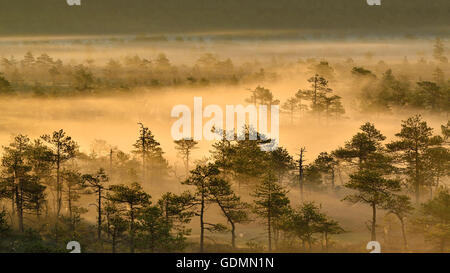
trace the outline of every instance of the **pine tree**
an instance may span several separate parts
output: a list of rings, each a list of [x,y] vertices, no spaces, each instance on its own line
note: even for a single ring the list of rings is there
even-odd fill
[[[302,110],[301,104],[300,104],[298,99],[295,97],[291,97],[293,98],[289,98],[281,107],[281,109],[285,112],[289,114],[290,120],[290,124],[293,125],[294,121],[294,117],[296,113]]]
[[[331,185],[332,188],[336,187],[335,186],[335,169],[338,163],[337,162],[336,158],[326,152],[321,152],[323,153],[320,153],[316,160],[315,159],[314,163],[319,169],[322,173],[330,175]]]
[[[62,164],[70,159],[74,158],[78,149],[77,143],[69,136],[67,136],[63,129],[58,130],[60,131],[56,131],[51,135],[44,135],[41,137],[45,142],[52,153],[52,161],[55,166],[56,176],[56,200],[57,204],[56,211],[56,218],[59,218],[62,205],[62,189],[63,187],[61,179],[61,168]]]
[[[169,222],[175,230],[177,230],[180,235],[190,235],[190,229],[187,229],[185,226],[190,223],[192,218],[195,214],[195,197],[190,191],[186,191],[178,195],[170,192],[164,194],[158,201],[158,205],[161,210],[166,222]]]
[[[75,233],[75,229],[77,217],[76,212],[80,212],[79,207],[75,204],[80,198],[81,191],[83,190],[83,179],[81,174],[77,171],[67,170],[62,170],[61,176],[65,186],[65,192],[69,213],[69,219],[71,224],[72,232]]]
[[[23,135],[17,135],[12,143],[8,147],[4,147],[5,154],[2,158],[2,165],[5,169],[4,180],[4,186],[12,203],[12,209],[14,212],[14,205],[16,210],[20,232],[24,232],[24,184],[28,182],[30,178],[29,173],[31,169],[31,166],[27,164],[27,160],[26,157],[29,149],[30,141],[28,137]]]
[[[129,234],[129,242],[130,252],[134,254],[135,248],[135,241],[137,225],[137,218],[140,212],[144,210],[147,207],[151,205],[151,196],[143,191],[142,187],[136,181],[129,186],[123,185],[113,185],[109,188],[110,192],[108,193],[107,198],[109,200],[126,206]]]
[[[103,221],[102,215],[103,213],[102,208],[103,200],[105,197],[105,193],[107,189],[105,183],[107,183],[109,179],[105,173],[103,169],[99,169],[96,174],[92,175],[90,174],[86,174],[82,176],[84,186],[89,189],[88,193],[92,193],[96,195],[96,199],[97,215],[97,238],[100,242],[102,239],[101,235],[102,227],[102,219]]]
[[[186,172],[186,174],[188,174],[190,169],[189,165],[190,161],[190,157],[193,149],[197,149],[196,144],[197,146],[198,142],[193,140],[194,139],[182,139],[178,140],[173,141],[176,145],[176,150],[178,150],[180,156],[184,161]]]
[[[147,171],[154,172],[152,171],[156,170],[160,171],[166,167],[167,163],[163,157],[163,152],[159,142],[155,138],[153,134],[148,127],[145,127],[142,123],[138,123],[140,126],[140,133],[139,137],[134,145],[135,150],[132,152],[141,156],[142,164],[142,178],[144,183],[147,181],[148,177]]]
[[[376,242],[376,230],[377,208],[382,208],[394,194],[400,190],[400,181],[398,180],[384,178],[378,171],[368,170],[364,169],[350,175],[350,181],[344,186],[357,192],[356,193],[347,195],[343,200],[356,204],[357,203],[361,203],[369,205],[372,210],[372,217],[370,231],[371,229],[371,240]]]
[[[445,48],[444,44],[440,38],[438,36],[435,41],[433,52],[433,57],[434,57],[436,61],[443,63],[447,63],[448,61],[447,57],[445,55]]]
[[[128,228],[128,223],[125,218],[117,203],[112,201],[106,201],[104,208],[104,212],[106,220],[105,231],[111,239],[112,252],[115,253],[117,252],[117,246],[122,238],[124,233]]]
[[[317,226],[317,230],[323,234],[323,238],[325,245],[325,250],[328,251],[329,249],[329,245],[330,235],[343,234],[345,231],[340,225],[338,222],[332,219],[325,215],[324,214],[321,220],[318,224]]]
[[[428,126],[426,122],[422,120],[421,115],[416,115],[409,118],[405,121],[402,120],[401,131],[395,135],[400,139],[387,144],[389,150],[398,154],[402,163],[405,165],[403,171],[408,177],[408,181],[413,188],[415,193],[415,200],[417,204],[419,204],[421,188],[424,186],[426,177],[425,162],[425,154],[429,147],[442,143],[442,138],[436,138],[432,137],[432,128]]]
[[[339,148],[332,153],[338,158],[343,159],[356,166],[360,170],[369,165],[372,159],[383,152],[381,142],[387,138],[376,129],[374,125],[368,122],[360,127],[361,132],[358,132],[351,140],[346,143],[344,148]],[[354,162],[355,158],[358,161]]]
[[[448,190],[444,189],[437,194],[433,199],[423,204],[420,210],[420,216],[415,221],[416,225],[424,232],[426,240],[434,244],[439,251],[443,252],[447,251],[450,240],[450,194]]]
[[[190,171],[191,173],[187,180],[184,181],[183,184],[193,186],[195,187],[194,197],[195,197],[192,203],[197,208],[196,213],[200,219],[200,252],[204,252],[204,243],[205,231],[216,232],[221,232],[226,229],[223,225],[206,222],[205,220],[207,205],[213,202],[211,191],[211,185],[221,179],[219,176],[220,172],[217,166],[213,164],[207,164],[205,165],[197,165],[195,169]]]
[[[390,213],[396,215],[399,220],[401,224],[401,228],[403,240],[404,249],[407,250],[408,248],[408,243],[406,235],[405,222],[406,218],[414,209],[411,204],[409,196],[404,195],[392,195],[383,206],[383,209],[387,210]]]
[[[211,193],[213,202],[217,204],[221,210],[222,214],[226,217],[227,221],[231,226],[232,243],[232,247],[236,249],[236,224],[240,223],[244,223],[249,221],[249,216],[248,212],[250,205],[242,201],[240,197],[235,194],[231,187],[231,184],[227,181],[223,179],[215,179],[210,182],[209,189]]]
[[[255,198],[254,203],[254,210],[258,217],[260,217],[265,222],[267,230],[268,241],[268,245],[269,251],[272,251],[272,244],[274,223],[276,219],[284,214],[288,211],[290,201],[287,196],[287,191],[280,186],[276,183],[276,178],[273,174],[269,173],[265,177],[261,183],[256,189],[252,195]]]
[[[139,232],[139,242],[143,249],[149,249],[152,253],[155,252],[180,251],[184,249],[185,245],[185,237],[178,234],[172,234],[171,231],[173,226],[170,221],[166,221],[161,209],[157,206],[147,206],[138,215],[139,224],[138,228]]]

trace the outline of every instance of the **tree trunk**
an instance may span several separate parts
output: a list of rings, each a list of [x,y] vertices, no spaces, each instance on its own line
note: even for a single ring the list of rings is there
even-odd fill
[[[15,197],[17,213],[18,221],[19,231],[22,232],[24,231],[23,220],[23,200],[21,183],[20,179],[19,179],[16,171],[14,171],[13,186],[15,193]]]
[[[299,179],[300,193],[300,197],[302,204],[304,200],[304,195],[303,170],[303,154],[305,149],[303,148],[300,149],[299,167]]]
[[[73,219],[72,206],[71,189],[71,188],[69,185],[68,190],[68,204],[69,214],[69,218],[72,220]]]
[[[376,241],[376,204],[373,203],[372,206],[373,215],[372,218],[371,235],[371,241]]]
[[[416,204],[420,204],[420,186],[419,169],[419,165],[418,167],[419,161],[418,163],[419,157],[418,150],[416,147],[415,152],[415,190],[415,198]]]
[[[112,155],[113,157],[113,151],[114,150],[110,149],[109,160],[109,176],[111,179],[112,170],[113,160]]]
[[[275,249],[278,249],[279,233],[278,229],[274,228],[273,229],[273,233],[274,245]]]
[[[436,184],[435,191],[437,192],[439,189],[440,178],[438,175],[436,179]]]
[[[15,205],[15,186],[13,186],[13,188],[11,196],[11,212],[14,217],[15,215],[15,208],[16,210]]]
[[[201,231],[200,238],[200,252],[203,253],[204,251],[204,214],[204,208],[205,204],[204,195],[204,187],[202,187],[201,203],[200,218],[200,233]]]
[[[404,246],[404,250],[407,250],[408,249],[407,236],[406,238],[405,226],[403,218],[401,218],[399,217],[401,223],[401,227],[403,240]]]
[[[145,162],[145,151],[143,151],[142,160],[142,166],[143,170],[142,172],[143,178],[143,182],[145,182],[146,178]]]
[[[16,179],[20,181],[18,181],[16,191],[16,204],[18,220],[19,231],[22,232],[24,231],[23,218],[23,197],[22,192],[20,179]]]
[[[101,234],[102,220],[102,216],[101,214],[102,210],[101,206],[102,202],[101,189],[99,186],[98,191],[98,231],[97,229],[98,240],[101,241]]]
[[[317,73],[314,77],[314,99],[313,101],[314,111],[318,110],[317,109],[316,105],[317,103],[317,75],[318,77]]]
[[[272,250],[272,242],[271,225],[271,220],[272,216],[271,213],[272,209],[271,205],[271,185],[269,188],[268,205],[268,234],[269,252],[273,251]]]
[[[116,237],[115,230],[112,236],[112,252],[115,253],[116,253]]]
[[[72,186],[68,185],[68,203],[69,213],[69,217],[71,224],[72,233],[74,234],[75,232],[75,222],[73,218],[72,203],[72,198],[71,187]]]
[[[189,149],[187,149],[186,154],[186,176],[190,175],[189,174],[189,160],[190,154]]]
[[[236,239],[235,228],[235,224],[232,222],[230,222],[231,224],[232,229],[231,227],[232,243],[232,248],[235,249],[236,247],[236,242],[235,244]]]
[[[332,189],[334,189],[335,185],[335,171],[333,167],[331,170],[331,179]]]
[[[134,235],[135,237],[134,230],[134,216],[133,207],[134,206],[130,205],[130,221],[131,219],[130,226],[130,252],[133,253],[135,252],[134,241]]]
[[[56,176],[57,199],[57,211],[56,218],[59,219],[60,213],[62,206],[62,195],[61,197],[62,192],[62,188],[60,182],[60,147],[58,143],[57,153],[56,166]]]
[[[272,250],[272,245],[271,228],[271,218],[270,211],[269,209],[268,220],[268,242],[269,244],[268,247],[270,253]]]

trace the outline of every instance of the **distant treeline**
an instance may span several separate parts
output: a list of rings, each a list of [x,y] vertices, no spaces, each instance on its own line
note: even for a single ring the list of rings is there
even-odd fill
[[[323,112],[328,116],[340,117],[345,113],[343,105],[349,104],[361,111],[382,112],[404,108],[430,111],[437,113],[448,113],[450,109],[450,82],[447,76],[450,70],[444,42],[437,37],[433,49],[433,60],[426,60],[423,56],[413,63],[406,58],[400,63],[389,65],[382,60],[373,62],[373,53],[367,52],[362,65],[349,58],[341,62],[330,63],[326,60],[312,58],[283,61],[275,59],[264,62],[254,61],[237,64],[229,58],[223,59],[211,53],[207,53],[199,57],[193,65],[174,65],[164,53],[151,58],[145,58],[135,55],[110,60],[105,64],[97,64],[95,60],[89,59],[78,63],[61,61],[44,53],[37,56],[28,51],[20,60],[13,56],[0,58],[0,94],[43,97],[83,95],[95,94],[110,95],[120,93],[134,92],[141,87],[148,89],[183,86],[200,87],[219,85],[229,86],[238,85],[259,85],[252,93],[260,93],[261,98],[253,98],[249,102],[256,103],[255,99],[267,103],[276,103],[277,90],[267,90],[261,86],[269,83],[296,78],[307,78],[312,88],[294,90],[291,98],[284,102],[279,101],[284,111],[289,113],[292,121],[307,110]],[[304,86],[304,82],[299,82],[299,86]],[[340,90],[334,90],[338,86]]]

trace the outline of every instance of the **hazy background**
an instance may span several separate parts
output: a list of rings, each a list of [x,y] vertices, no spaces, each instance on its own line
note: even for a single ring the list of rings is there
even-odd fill
[[[408,34],[413,35],[448,35],[450,2],[446,0],[382,0],[382,6],[368,6],[365,0],[235,0],[105,0],[81,0],[82,6],[68,6],[65,0],[0,0],[0,35],[45,35],[49,34],[68,35],[96,34],[100,35],[119,34],[149,34],[249,30],[290,30],[301,31],[289,35],[293,37],[303,35],[319,37],[370,35],[392,36]]]

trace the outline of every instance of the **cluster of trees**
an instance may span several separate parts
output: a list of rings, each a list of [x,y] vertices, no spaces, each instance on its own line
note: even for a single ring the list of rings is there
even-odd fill
[[[174,182],[171,176],[172,169],[165,158],[162,148],[149,128],[140,123],[139,134],[131,154],[125,153],[103,141],[94,141],[91,154],[81,153],[76,142],[61,129],[31,141],[27,136],[17,135],[9,145],[4,147],[1,164],[0,199],[3,208],[0,213],[0,250],[5,251],[63,251],[65,242],[79,240],[87,251],[140,251],[145,252],[182,251],[189,247],[196,252],[196,245],[189,237],[197,220],[200,237],[198,247],[199,251],[207,251],[210,246],[206,240],[214,240],[210,233],[230,233],[230,244],[233,249],[241,247],[238,243],[240,226],[259,220],[265,227],[264,231],[269,251],[291,248],[309,251],[318,247],[326,251],[334,245],[329,236],[351,231],[323,211],[320,204],[305,200],[308,191],[324,191],[351,204],[361,203],[368,206],[373,214],[369,226],[372,241],[377,239],[378,216],[380,211],[397,216],[402,232],[404,249],[408,249],[408,232],[421,234],[441,251],[447,251],[449,247],[449,193],[446,182],[450,174],[449,123],[442,125],[440,134],[435,134],[419,114],[402,122],[395,140],[385,143],[386,137],[370,123],[363,124],[358,133],[342,146],[331,152],[322,152],[309,164],[305,164],[305,148],[300,149],[298,161],[283,147],[264,152],[259,146],[268,141],[252,128],[246,128],[246,138],[230,140],[223,139],[213,144],[210,157],[191,166],[192,154],[198,143],[190,139],[176,140],[174,144],[185,166],[185,175],[179,178],[184,190],[178,193],[166,192],[154,202],[148,190],[157,184]],[[88,220],[88,214],[95,215],[95,223]],[[257,134],[257,140],[250,140],[251,134]],[[406,229],[408,222],[414,228]],[[290,194],[298,191],[300,195]]]
[[[282,105],[282,109],[290,115],[291,125],[293,122],[294,118],[297,113],[304,113],[310,109],[311,113],[319,117],[324,116],[327,121],[331,118],[339,119],[346,113],[339,95],[332,95],[333,91],[328,85],[328,80],[318,74],[316,74],[307,80],[311,84],[311,88],[304,90],[299,89],[294,96],[290,98]],[[320,66],[324,65],[328,67],[328,63],[321,62]],[[304,103],[309,101],[309,105]]]
[[[410,192],[414,193],[416,207],[420,207],[421,200],[425,191],[429,192],[429,202],[424,204],[424,208],[443,196],[449,195],[446,185],[440,185],[440,178],[450,175],[450,151],[448,147],[448,129],[449,123],[442,127],[442,135],[432,135],[432,130],[419,114],[402,122],[401,131],[395,135],[398,139],[384,145],[382,143],[386,138],[373,124],[367,123],[360,127],[361,131],[352,138],[345,146],[334,151],[334,156],[338,159],[345,160],[347,164],[354,165],[354,170],[345,186],[355,192],[346,196],[343,200],[353,203],[361,203],[369,205],[372,210],[372,220],[370,221],[371,239],[376,241],[376,231],[377,209],[382,209],[397,216],[401,224],[405,250],[408,246],[405,231],[404,220],[414,209],[407,194]],[[447,234],[441,233],[441,244],[448,240]],[[448,227],[438,225],[434,228],[441,228],[443,232]],[[433,196],[433,192],[438,192],[437,197]],[[423,215],[428,216],[425,209]],[[443,252],[445,246],[440,248]]]
[[[355,80],[355,84],[360,88],[361,92],[359,98],[361,108],[367,111],[388,111],[394,108],[424,109],[436,113],[448,113],[450,109],[450,86],[441,68],[437,67],[433,73],[433,80],[426,81],[422,80],[412,84],[408,78],[404,77],[396,77],[390,68],[378,78],[370,71],[361,67],[354,67],[352,71]]]
[[[61,129],[32,141],[26,136],[18,134],[4,150],[2,161],[2,174],[0,184],[0,199],[4,205],[0,217],[1,235],[11,239],[23,235],[28,239],[23,241],[23,246],[12,248],[7,244],[1,244],[2,251],[62,251],[64,243],[70,240],[77,240],[83,243],[85,249],[93,251],[145,251],[180,251],[187,247],[186,239],[191,231],[187,226],[193,217],[199,217],[200,227],[200,251],[204,251],[206,232],[231,232],[231,247],[236,248],[237,225],[251,222],[252,212],[267,224],[269,242],[279,239],[281,230],[287,234],[294,234],[294,226],[286,216],[282,227],[278,217],[287,212],[300,217],[296,211],[290,208],[287,193],[278,183],[287,173],[293,162],[286,150],[281,148],[273,152],[263,152],[259,147],[260,142],[247,139],[231,142],[225,139],[215,144],[211,162],[198,163],[191,171],[189,165],[189,155],[198,143],[188,139],[174,142],[185,162],[187,174],[182,183],[190,189],[180,194],[169,192],[164,194],[153,205],[151,196],[145,191],[140,183],[119,183],[126,179],[137,178],[149,185],[153,185],[152,180],[167,176],[169,172],[168,164],[156,165],[164,160],[162,149],[149,129],[140,123],[139,137],[134,145],[135,158],[131,159],[125,154],[99,140],[94,143],[92,153],[88,155],[81,153],[76,142]],[[253,203],[243,202],[230,182],[253,177],[255,199]],[[206,221],[211,205],[217,206],[224,218],[225,223],[211,223]],[[322,220],[316,223],[313,233],[320,233],[327,217],[315,209]],[[83,218],[88,212],[91,205],[95,208],[96,222],[92,223]],[[252,155],[262,160],[254,167],[249,161]],[[109,163],[109,172],[102,168],[90,173],[98,164],[107,167],[105,163]],[[118,175],[126,167],[132,174]],[[325,228],[326,238],[334,232]],[[267,167],[265,172],[259,174],[257,169]],[[94,199],[94,203],[86,207],[86,201]],[[308,240],[309,246],[313,243],[311,235]],[[300,236],[301,232],[297,230],[294,236]],[[143,171],[140,175],[132,169]],[[248,128],[247,136],[253,132]],[[270,242],[268,250],[273,250]]]
[[[303,115],[309,114],[318,118],[324,117],[327,122],[332,118],[336,120],[341,119],[345,113],[345,110],[342,103],[341,97],[333,94],[333,89],[329,87],[329,82],[325,77],[318,74],[313,75],[308,81],[311,85],[310,89],[299,89],[293,97],[289,98],[283,103],[281,104],[280,100],[276,99],[272,91],[262,86],[258,86],[254,89],[250,90],[251,96],[245,100],[247,103],[251,103],[255,105],[266,105],[270,107],[272,105],[281,105],[281,111],[289,115],[291,125],[293,124],[295,119]],[[320,64],[314,67],[314,71],[321,71],[321,73],[333,77],[332,69],[327,62],[321,62]]]
[[[187,85],[201,86],[211,83],[220,83],[233,84],[272,79],[277,76],[273,73],[268,73],[258,67],[262,65],[247,63],[237,66],[230,59],[222,60],[210,53],[202,55],[192,67],[184,65],[177,66],[171,63],[167,56],[162,53],[152,59],[148,59],[137,56],[129,56],[122,59],[111,59],[105,64],[96,64],[94,60],[90,59],[78,64],[71,62],[64,62],[59,59],[55,59],[45,53],[35,57],[31,52],[27,52],[20,61],[13,56],[0,58],[0,65],[2,74],[0,74],[0,94],[12,94],[16,93],[25,94],[30,93],[35,96],[56,95],[67,95],[81,92],[85,93],[118,90],[129,90],[136,87],[153,87]]]
[[[280,177],[270,168],[265,171],[261,171],[258,182],[250,193],[254,203],[248,203],[241,201],[241,197],[236,194],[231,183],[232,178],[227,178],[227,171],[222,161],[197,166],[191,173],[189,177],[184,183],[196,187],[195,197],[199,205],[199,210],[197,214],[200,218],[200,251],[204,250],[205,231],[216,232],[227,231],[227,227],[220,223],[209,223],[205,221],[208,203],[213,203],[218,206],[230,227],[232,248],[236,248],[236,225],[250,222],[253,217],[259,218],[266,228],[268,251],[280,248],[295,242],[292,238],[301,240],[304,250],[306,241],[310,249],[317,239],[316,234],[322,235],[322,246],[328,250],[329,235],[343,233],[343,228],[335,221],[322,212],[314,203],[304,203],[295,209],[291,207],[288,192],[280,183]]]
[[[449,65],[444,43],[437,37],[433,49],[433,57],[435,61],[434,67],[428,66],[427,62],[422,57],[419,61],[416,68],[408,62],[406,56],[403,65],[401,74],[396,76],[391,69],[387,69],[387,65],[383,62],[378,63],[378,68],[384,71],[378,78],[372,71],[360,66],[356,66],[352,68],[353,85],[360,90],[359,96],[360,108],[366,111],[384,111],[398,108],[425,109],[435,113],[448,113],[450,109],[450,84],[445,74],[448,70]],[[412,81],[411,76],[403,71],[418,71],[419,75],[418,80]],[[428,80],[424,80],[423,71],[424,68],[431,72],[429,76],[424,77]]]
[[[429,80],[422,80],[420,75],[419,81],[413,83],[410,75],[406,75],[407,71],[414,71],[407,62],[402,65],[402,74],[395,77],[393,70],[382,64],[378,64],[376,68],[383,71],[379,77],[373,72],[361,66],[355,66],[352,60],[347,61],[346,65],[337,65],[340,72],[338,76],[336,69],[332,68],[327,61],[317,61],[313,59],[309,59],[304,63],[312,77],[308,78],[309,88],[298,90],[294,95],[282,103],[274,97],[274,95],[269,89],[259,86],[251,91],[251,96],[246,101],[253,104],[280,105],[283,112],[289,115],[290,123],[293,124],[296,119],[309,114],[319,119],[323,117],[327,122],[332,119],[338,120],[342,118],[346,112],[344,108],[341,96],[335,94],[334,90],[330,87],[330,83],[337,84],[339,78],[345,78],[349,73],[351,80],[349,84],[359,108],[363,112],[388,112],[394,109],[419,109],[441,114],[448,114],[450,107],[450,85],[444,71],[441,67],[448,68],[448,61],[445,55],[445,49],[441,40],[437,39],[434,48],[433,55],[438,64],[432,72]],[[352,96],[348,96],[348,103]]]
[[[193,186],[195,190],[193,195],[198,207],[196,214],[200,219],[200,250],[204,250],[205,232],[231,232],[231,247],[236,248],[236,225],[250,223],[254,217],[259,218],[266,227],[266,232],[268,240],[268,250],[279,249],[284,245],[294,242],[288,238],[293,237],[303,241],[302,247],[305,248],[306,237],[302,237],[304,233],[309,233],[307,241],[310,247],[316,242],[315,235],[324,233],[324,246],[328,247],[329,235],[344,232],[338,224],[323,213],[313,203],[303,204],[297,209],[291,208],[288,193],[283,183],[289,183],[296,175],[292,173],[295,168],[295,162],[286,149],[280,147],[273,151],[262,151],[260,145],[268,141],[252,128],[246,127],[244,139],[229,140],[225,138],[213,144],[212,155],[207,162],[200,163],[191,171],[183,184]],[[209,204],[213,204],[220,210],[228,225],[207,222]],[[185,160],[197,143],[189,139],[175,141],[178,150],[183,151],[181,155]],[[309,220],[301,215],[303,207],[312,206],[315,220]],[[299,229],[298,225],[303,218],[307,227],[303,230]],[[257,134],[257,140],[250,140],[250,134]],[[254,202],[243,202],[243,198],[251,198]],[[330,221],[334,222],[333,227],[326,228]],[[292,222],[292,216],[296,216],[296,223]],[[184,192],[185,196],[189,196],[189,192]],[[279,243],[282,239],[283,243]]]
[[[9,145],[5,147],[1,162],[2,169],[0,185],[0,200],[10,200],[10,209],[8,213],[4,206],[0,218],[1,235],[11,232],[10,228],[17,226],[18,235],[33,236],[36,240],[22,240],[24,246],[12,247],[6,244],[1,245],[2,251],[25,251],[30,248],[27,244],[39,244],[40,248],[32,246],[30,251],[39,251],[44,248],[50,251],[63,251],[62,244],[70,240],[90,241],[91,228],[81,216],[89,211],[85,203],[87,195],[95,197],[96,218],[97,217],[95,242],[101,245],[106,242],[110,243],[114,253],[119,243],[129,246],[131,253],[137,248],[147,251],[168,251],[184,249],[186,231],[174,226],[178,222],[171,218],[163,203],[176,198],[171,196],[163,198],[152,205],[151,196],[143,190],[139,183],[109,185],[109,175],[101,168],[93,174],[88,173],[82,174],[83,169],[77,165],[93,158],[79,152],[77,143],[61,129],[32,141],[25,135],[17,135]],[[141,135],[136,144],[137,152],[151,164],[161,159],[153,152],[158,149],[159,144],[152,146],[148,145],[151,134],[148,129],[142,126]],[[143,164],[144,174],[154,170]],[[143,148],[139,148],[143,140],[145,144]],[[11,221],[6,221],[9,215]],[[119,153],[119,158],[124,156]]]

